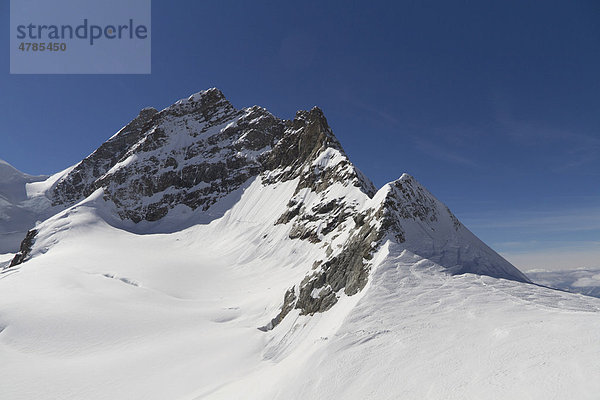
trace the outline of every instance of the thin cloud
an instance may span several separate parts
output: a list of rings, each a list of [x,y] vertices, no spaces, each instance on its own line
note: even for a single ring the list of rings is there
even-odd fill
[[[480,166],[472,160],[462,155],[455,151],[447,149],[448,147],[426,140],[421,136],[409,133],[417,128],[403,123],[396,117],[378,108],[366,103],[352,95],[346,95],[342,98],[349,104],[373,116],[376,120],[381,120],[403,131],[403,136],[412,141],[417,150],[429,156],[439,160],[455,164],[472,168],[477,168]],[[458,135],[444,135],[445,138],[449,137],[454,138]],[[431,133],[435,133],[433,128]]]
[[[558,172],[562,172],[582,167],[591,164],[600,160],[600,135],[591,135],[571,130],[565,130],[536,121],[516,119],[503,102],[496,101],[495,106],[496,110],[495,117],[498,130],[509,137],[513,142],[521,146],[534,147],[538,149],[540,145],[552,145],[561,151],[563,157],[557,157],[553,159],[554,164],[553,169]]]
[[[416,149],[428,155],[440,160],[460,165],[475,168],[479,167],[477,163],[472,160],[452,151],[450,151],[446,148],[442,146],[426,140],[413,138]]]
[[[513,212],[508,214],[504,211],[501,213],[494,212],[486,215],[474,218],[465,217],[465,219],[471,227],[500,228],[518,228],[541,229],[545,231],[558,231],[572,232],[581,231],[600,230],[600,207],[598,208],[584,208],[568,210],[557,210],[541,211]]]
[[[600,242],[592,240],[575,241],[557,240],[550,241],[532,240],[525,240],[521,241],[498,242],[491,244],[497,248],[503,248],[505,252],[517,254],[524,254],[538,251],[542,251],[546,253],[549,251],[569,251],[574,252],[592,250],[596,250],[600,251]]]
[[[476,218],[462,218],[466,225],[481,237],[488,236],[487,242],[509,261],[522,270],[541,269],[551,270],[600,267],[600,207],[587,207],[587,208],[563,210],[559,209],[544,211],[501,212],[488,213]],[[508,237],[511,240],[501,240]]]
[[[400,126],[401,124],[398,118],[378,108],[366,103],[354,96],[346,94],[342,98],[348,103],[352,106],[360,109],[368,113],[377,117],[380,121],[381,119],[391,124],[396,126]]]

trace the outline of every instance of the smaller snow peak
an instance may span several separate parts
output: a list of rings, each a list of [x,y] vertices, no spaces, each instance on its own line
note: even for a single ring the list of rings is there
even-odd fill
[[[385,185],[373,196],[373,209],[377,210],[376,215],[384,232],[395,236],[397,242],[404,243],[407,239],[407,227],[417,227],[417,231],[428,232],[434,231],[442,215],[440,211],[443,205],[437,200],[409,174],[403,174],[400,178]],[[415,229],[411,228],[409,230],[414,233]]]
[[[400,187],[403,185],[410,186],[416,188],[421,188],[425,190],[425,188],[413,176],[407,173],[403,173],[399,178],[389,183],[390,187]]]
[[[403,173],[402,177],[384,186],[375,196],[376,204],[380,204],[380,208],[376,216],[380,217],[381,225],[386,234],[396,234],[397,242],[412,253],[434,261],[445,268],[452,274],[472,273],[524,282],[529,281],[521,272],[484,244],[462,225],[447,207],[411,176]]]
[[[437,208],[437,201],[431,193],[412,176],[404,172],[401,177],[396,180],[391,182],[383,187],[388,191],[386,195],[388,197],[393,197],[405,204],[412,203],[418,203],[433,208]]]
[[[20,182],[25,183],[33,182],[42,180],[48,177],[44,175],[35,176],[24,173],[17,169],[6,161],[0,159],[0,185],[5,184],[12,183],[16,183]],[[2,187],[0,186],[0,195],[2,195]]]
[[[0,160],[0,183],[5,183],[17,180],[23,179],[25,174],[19,171],[6,161]]]
[[[438,212],[438,205],[435,198],[415,180],[409,175],[403,174],[401,178],[391,183],[388,198],[389,203],[402,219],[413,219],[430,222],[437,220]]]

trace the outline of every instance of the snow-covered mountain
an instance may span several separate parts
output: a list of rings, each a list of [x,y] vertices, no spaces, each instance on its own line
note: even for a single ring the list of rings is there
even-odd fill
[[[319,108],[298,112],[293,120],[281,120],[259,106],[236,110],[216,88],[190,96],[159,112],[149,107],[82,162],[39,184],[37,196],[47,199],[54,215],[31,228],[0,278],[0,357],[6,362],[0,385],[10,398],[236,399],[309,398],[507,398],[524,392],[527,398],[546,398],[550,394],[596,393],[600,385],[587,379],[600,371],[598,340],[600,301],[531,285],[527,277],[473,235],[439,200],[407,173],[378,190],[348,159]],[[577,326],[577,336],[568,332]]]

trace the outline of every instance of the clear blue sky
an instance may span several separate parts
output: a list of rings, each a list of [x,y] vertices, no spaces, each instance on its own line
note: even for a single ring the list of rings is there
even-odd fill
[[[0,30],[3,72],[0,76],[0,157],[27,173],[53,173],[79,161],[124,125],[144,106],[164,107],[201,89],[218,86],[237,108],[259,104],[281,118],[292,118],[297,110],[319,105],[353,161],[379,186],[408,171],[451,208],[477,235],[526,269],[552,254],[566,267],[600,265],[600,1],[577,1],[447,1],[348,2],[310,1],[292,2],[152,1],[152,75],[9,75],[8,29]],[[3,0],[0,9],[4,26],[9,27],[9,1]]]

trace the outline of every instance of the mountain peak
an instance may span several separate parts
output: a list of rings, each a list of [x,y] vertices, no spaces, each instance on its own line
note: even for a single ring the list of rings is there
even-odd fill
[[[184,99],[179,100],[164,110],[162,112],[176,116],[181,116],[187,114],[201,114],[207,121],[220,114],[229,114],[236,111],[235,109],[220,90],[216,88],[212,88],[195,93]]]
[[[214,87],[194,93],[187,97],[188,98],[178,100],[175,104],[187,102],[197,103],[198,102],[203,102],[207,103],[211,102],[215,103],[221,101],[227,101],[225,96],[220,89]]]
[[[310,110],[299,110],[296,112],[295,119],[302,120],[308,119],[311,120],[324,120],[326,123],[326,119],[322,110],[322,109],[317,106],[313,106]]]
[[[6,182],[7,183],[14,180],[23,178],[27,175],[20,171],[4,160],[0,159],[0,183]]]
[[[377,193],[376,198],[383,198],[380,202],[388,233],[393,235],[404,247],[413,253],[436,262],[454,274],[472,273],[525,282],[530,282],[526,276],[481,241],[463,225],[447,206],[440,201],[413,177],[405,173],[398,179],[386,185]]]

